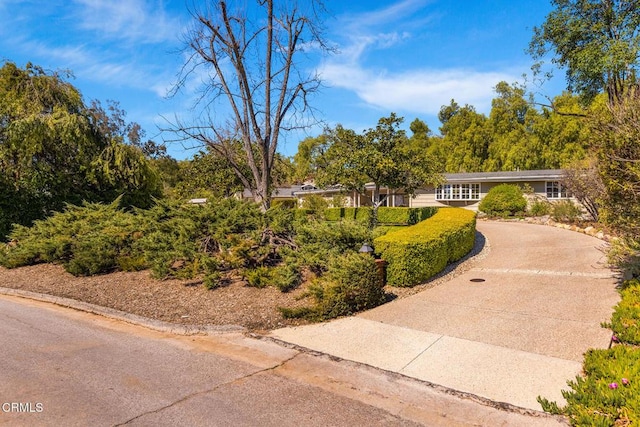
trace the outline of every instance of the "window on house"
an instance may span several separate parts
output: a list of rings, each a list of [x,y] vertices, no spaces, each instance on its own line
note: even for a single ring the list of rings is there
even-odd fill
[[[566,198],[570,197],[570,194],[566,187],[557,181],[546,181],[546,197],[549,199],[555,199]]]
[[[436,200],[441,200],[445,201],[454,200],[480,200],[480,184],[446,184],[436,188]]]

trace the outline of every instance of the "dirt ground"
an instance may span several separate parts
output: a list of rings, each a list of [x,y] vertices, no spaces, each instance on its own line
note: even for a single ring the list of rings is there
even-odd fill
[[[75,277],[64,270],[61,265],[41,264],[13,269],[0,268],[0,287],[18,289],[73,299],[146,317],[167,322],[194,325],[239,325],[255,331],[264,331],[282,327],[309,323],[304,320],[283,318],[278,308],[303,306],[313,303],[309,298],[301,298],[307,288],[303,285],[294,291],[283,293],[274,287],[256,288],[248,286],[243,281],[235,281],[215,289],[207,290],[199,280],[157,280],[152,278],[149,271],[133,272],[119,272],[89,277]],[[476,245],[469,256],[457,263],[451,265],[442,273],[426,283],[412,288],[400,288],[384,287],[390,299],[407,296],[431,287],[471,268],[484,246],[484,241],[479,234]]]

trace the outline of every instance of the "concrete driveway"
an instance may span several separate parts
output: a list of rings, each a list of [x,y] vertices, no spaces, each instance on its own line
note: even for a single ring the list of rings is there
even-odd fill
[[[485,240],[485,250],[473,268],[438,286],[358,315],[322,324],[282,329],[271,332],[274,338],[317,351],[405,375],[491,400],[529,409],[541,410],[536,399],[539,395],[562,403],[561,389],[581,371],[583,355],[588,348],[607,348],[612,334],[599,325],[608,320],[619,297],[615,288],[618,282],[614,274],[606,265],[603,242],[593,237],[563,229],[523,223],[478,221],[478,230]]]

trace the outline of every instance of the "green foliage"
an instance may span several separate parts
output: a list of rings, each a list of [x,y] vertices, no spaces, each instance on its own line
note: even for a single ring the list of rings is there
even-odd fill
[[[268,249],[261,245],[261,235],[265,218],[255,204],[228,198],[219,200],[214,199],[201,206],[188,206],[175,202],[163,202],[143,213],[143,218],[148,224],[147,232],[138,245],[143,251],[155,277],[161,278],[170,277],[193,277],[202,272],[204,259],[215,255],[221,269],[251,267],[261,264],[260,260],[266,261]]]
[[[584,371],[584,377],[579,377],[568,383],[572,390],[562,392],[563,396],[567,401],[567,405],[560,409],[556,403],[543,398],[537,398],[545,411],[562,414],[568,416],[573,426],[599,426],[638,425],[640,421],[640,349],[623,345],[618,345],[608,350],[590,350],[585,354]]]
[[[640,278],[640,241],[635,238],[631,238],[616,239],[611,242],[611,246],[607,254],[609,262],[633,277]]]
[[[425,220],[432,216],[437,212],[437,208],[433,207],[418,208],[396,207],[380,207],[378,211],[378,224],[394,224],[413,225]]]
[[[472,249],[475,241],[475,212],[459,208],[442,208],[432,217],[413,226],[375,238],[374,245],[377,253],[388,262],[387,271],[387,283],[393,286],[411,286],[421,283],[444,269],[448,263],[460,259]]]
[[[604,186],[604,197],[601,197],[601,218],[603,222],[618,229],[631,238],[640,236],[640,179],[640,143],[640,129],[637,125],[640,114],[640,97],[634,95],[615,105],[601,111],[594,117],[591,126],[591,143],[598,160],[598,171]]]
[[[90,108],[83,104],[81,93],[58,73],[48,74],[41,68],[28,63],[24,70],[7,61],[0,69],[0,170],[4,171],[0,183],[0,240],[4,240],[12,223],[27,225],[48,215],[53,211],[61,211],[67,203],[79,205],[84,201],[97,202],[109,202],[123,194],[123,206],[150,206],[152,198],[160,195],[160,182],[154,168],[139,148],[125,138],[125,130],[140,135],[139,126],[127,125],[120,109],[110,117],[95,102]]]
[[[530,204],[528,208],[528,214],[535,217],[547,215],[550,213],[551,209],[550,203],[546,201],[542,200],[533,200]]]
[[[329,208],[325,209],[324,213],[326,221],[334,221],[347,220],[356,221],[362,224],[370,224],[372,219],[373,211],[372,207],[361,207],[357,208],[349,207],[343,208]]]
[[[437,159],[441,171],[450,173],[492,171],[502,171],[563,168],[586,155],[588,128],[583,125],[585,112],[577,97],[565,92],[552,100],[553,108],[536,109],[526,95],[524,87],[500,82],[495,87],[496,96],[492,101],[492,107],[489,117],[477,112],[473,106],[460,106],[453,99],[450,105],[443,106],[439,115],[442,125],[440,129],[441,136],[428,136],[421,132],[411,137],[412,143],[417,145]]]
[[[621,292],[621,301],[618,303],[612,316],[611,324],[607,325],[608,328],[612,329],[617,338],[623,342],[635,345],[640,345],[640,281],[637,279],[626,282]]]
[[[284,199],[282,200],[276,200],[272,201],[271,206],[271,208],[277,208],[279,207],[289,209],[294,209],[298,207],[297,205],[297,201],[292,199]]]
[[[307,196],[303,198],[302,208],[312,211],[316,215],[323,213],[328,206],[328,202],[321,196],[316,194],[312,194]]]
[[[364,310],[372,308],[384,303],[386,299],[381,278],[378,273],[376,264],[374,259],[368,255],[349,252],[333,258],[329,265],[328,272],[316,283],[311,287],[310,292],[314,298],[315,306],[294,310],[280,309],[285,317],[305,317],[317,320],[323,320],[352,314]]]
[[[501,184],[490,189],[479,205],[479,210],[486,213],[491,216],[502,216],[500,217],[512,216],[525,211],[527,203],[522,191],[519,186],[508,184]]]
[[[551,214],[552,218],[556,221],[569,222],[575,222],[581,218],[582,213],[579,207],[570,200],[560,200],[562,201],[555,202],[551,204]]]
[[[302,265],[306,266],[317,272],[326,271],[330,258],[346,252],[359,250],[364,243],[372,241],[372,233],[368,226],[352,220],[346,220],[339,222],[324,222],[314,221],[297,225],[295,241],[298,246],[297,256]]]
[[[424,150],[411,144],[404,131],[399,128],[404,120],[393,113],[388,117],[381,118],[375,128],[366,130],[363,134],[358,134],[352,130],[346,129],[339,125],[327,134],[327,150],[316,159],[317,169],[317,185],[324,187],[329,185],[340,184],[347,190],[363,191],[367,183],[374,182],[373,199],[377,201],[374,207],[373,221],[376,217],[375,211],[379,205],[380,188],[385,187],[404,190],[407,194],[412,194],[418,188],[428,183],[438,183],[440,178],[432,157]]]
[[[534,28],[534,34],[528,51],[536,60],[543,60],[549,53],[553,54],[552,62],[565,70],[569,90],[581,94],[584,100],[588,102],[605,89],[608,93],[610,100],[620,100],[629,86],[637,83],[635,76],[638,71],[638,64],[640,40],[640,20],[637,13],[637,5],[635,1],[629,2],[590,0],[552,0],[554,9],[550,12],[542,26]],[[541,62],[533,68],[536,73],[541,72]]]
[[[193,159],[181,161],[179,165],[180,170],[172,191],[173,197],[182,200],[186,200],[194,198],[207,197],[219,198],[228,197],[243,190],[244,188],[241,182],[234,172],[228,160],[220,155],[212,151],[200,152],[194,155]]]
[[[64,212],[57,213],[45,220],[37,220],[30,229],[23,226],[16,227],[10,235],[12,243],[6,246],[0,258],[0,263],[9,268],[44,262],[62,262],[67,271],[75,275],[91,275],[109,272],[117,269],[120,263],[127,265],[137,264],[136,268],[142,267],[140,260],[141,254],[132,247],[142,236],[141,227],[133,214],[122,211],[118,206],[120,198],[109,205],[95,204],[86,204],[82,207],[69,205]]]
[[[412,225],[424,220],[435,214],[438,209],[429,207],[423,208],[389,207],[380,207],[378,210],[378,224],[397,224]],[[361,207],[359,208],[329,208],[325,210],[325,219],[328,221],[339,221],[343,219],[355,220],[364,224],[370,224],[372,212],[372,207]]]

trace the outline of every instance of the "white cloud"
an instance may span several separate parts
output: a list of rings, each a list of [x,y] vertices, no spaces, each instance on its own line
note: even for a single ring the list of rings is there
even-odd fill
[[[436,14],[426,8],[431,0],[401,0],[383,9],[356,15],[342,16],[340,26],[349,29],[340,34],[347,34],[346,40],[340,48],[340,54],[330,58],[319,69],[320,76],[328,86],[340,88],[353,92],[369,107],[383,110],[433,115],[438,113],[442,105],[447,105],[453,98],[460,104],[471,104],[480,112],[489,112],[491,101],[495,94],[493,89],[497,83],[504,80],[511,84],[519,79],[515,68],[480,71],[468,66],[439,68],[437,64],[407,65],[402,68],[386,69],[366,64],[372,50],[377,50],[376,55],[388,55],[392,57],[397,54],[397,45],[413,37],[412,33],[393,31],[401,23],[403,29],[414,28],[423,31]]]
[[[158,43],[166,41],[175,41],[181,30],[181,26],[178,19],[167,14],[159,1],[151,2],[144,0],[75,0],[81,7],[78,13],[80,21],[79,25],[83,30],[96,31],[109,38],[131,40],[140,43]]]
[[[478,111],[488,112],[491,101],[495,95],[493,89],[497,83],[504,80],[511,83],[517,80],[516,74],[508,71],[498,71],[484,72],[460,69],[432,70],[414,70],[395,73],[381,72],[355,67],[351,64],[339,64],[335,63],[326,65],[321,72],[321,77],[331,86],[353,91],[356,95],[370,106],[390,111],[406,111],[421,114],[437,114],[441,106],[448,104],[453,97],[459,104],[469,104],[475,106]]]

